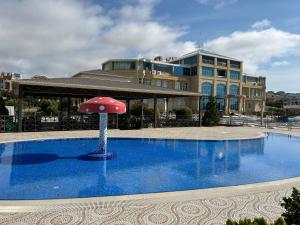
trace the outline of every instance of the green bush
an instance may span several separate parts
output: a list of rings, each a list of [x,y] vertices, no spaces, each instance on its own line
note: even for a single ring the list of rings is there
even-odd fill
[[[293,224],[300,224],[300,195],[299,190],[298,190],[295,188],[294,187],[292,193],[290,197],[284,197],[282,202],[281,205],[285,210],[285,211],[282,215],[288,225]]]
[[[184,108],[175,109],[173,110],[176,115],[176,118],[179,119],[190,119],[191,121],[192,117],[192,110],[188,107],[182,107]]]
[[[202,119],[202,124],[205,126],[216,126],[218,125],[220,120],[219,113],[217,107],[216,99],[215,97],[211,97],[210,96],[209,101],[206,106],[206,110]]]
[[[138,102],[136,103],[131,106],[130,113],[131,115],[136,117],[140,117],[142,112],[142,103]],[[153,116],[154,114],[154,110],[150,108],[144,103],[143,104],[143,115],[146,116]]]
[[[244,218],[246,219],[239,220],[239,222],[233,221],[229,219],[228,221],[227,219],[226,225],[283,225],[287,225],[283,218],[280,218],[275,221],[274,224],[273,223],[269,224],[264,218],[256,218],[253,220],[248,219]]]

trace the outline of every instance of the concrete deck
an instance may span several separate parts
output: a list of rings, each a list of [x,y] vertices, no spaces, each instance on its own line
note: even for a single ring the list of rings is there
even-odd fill
[[[0,201],[0,224],[56,224],[125,224],[224,224],[228,218],[238,219],[248,217],[263,216],[271,221],[281,215],[282,209],[279,205],[282,197],[290,194],[292,186],[300,188],[300,177],[290,179],[256,184],[188,191],[138,195],[119,196],[96,198],[68,199],[33,201]],[[109,136],[114,137],[176,138],[187,139],[215,139],[219,140],[256,138],[263,136],[266,131],[282,133],[300,136],[300,131],[274,130],[269,130],[257,128],[235,127],[214,127],[212,128],[174,128],[133,130],[129,131],[109,130]],[[59,138],[90,137],[98,136],[98,131],[67,131],[65,132],[22,133],[0,134],[0,142],[38,139]]]

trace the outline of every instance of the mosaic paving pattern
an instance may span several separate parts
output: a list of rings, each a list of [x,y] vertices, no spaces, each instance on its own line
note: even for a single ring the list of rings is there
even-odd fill
[[[106,206],[101,203],[89,203],[82,205],[73,204],[72,207],[62,207],[52,210],[46,210],[34,212],[0,214],[0,225],[31,225],[35,224],[40,225],[73,225],[77,224],[96,225],[155,225],[159,224],[168,225],[182,224],[193,225],[199,224],[204,225],[223,225],[228,218],[238,219],[246,217],[250,218],[262,216],[271,221],[278,217],[282,213],[282,209],[279,205],[283,196],[290,195],[292,188],[288,188],[277,191],[265,192],[253,194],[223,198],[217,198],[196,200],[184,201],[155,201],[151,200],[124,202],[121,204],[113,206],[109,205]]]

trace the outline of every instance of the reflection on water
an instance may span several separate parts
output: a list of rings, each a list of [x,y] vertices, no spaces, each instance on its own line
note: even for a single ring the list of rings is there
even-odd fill
[[[248,182],[243,180],[246,176],[252,178],[247,165],[241,165],[244,158],[264,156],[265,138],[260,139],[232,141],[198,141],[139,139],[111,139],[108,146],[109,150],[117,152],[117,158],[106,161],[92,161],[82,160],[84,155],[96,149],[98,144],[97,139],[64,140],[38,141],[0,144],[0,176],[2,180],[0,184],[0,199],[33,199],[81,197],[117,195],[169,191],[213,187],[237,184],[241,181]]]

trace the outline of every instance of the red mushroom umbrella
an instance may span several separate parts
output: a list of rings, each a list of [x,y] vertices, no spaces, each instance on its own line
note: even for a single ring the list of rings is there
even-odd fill
[[[126,112],[126,106],[124,103],[114,99],[110,97],[95,97],[83,103],[80,106],[80,112],[85,113],[99,113],[99,142],[100,142],[98,151],[90,154],[92,156],[104,158],[109,158],[113,155],[107,153],[107,127],[108,113],[113,113],[122,114]]]

